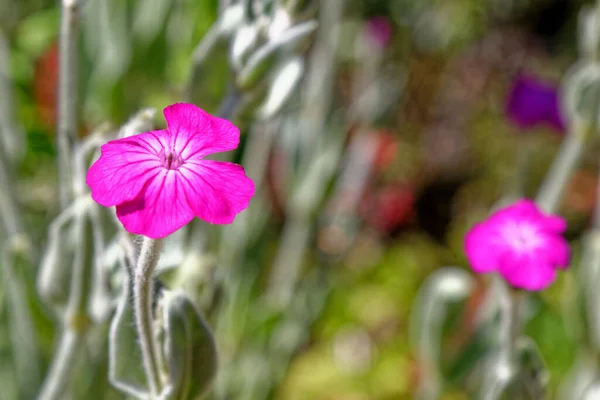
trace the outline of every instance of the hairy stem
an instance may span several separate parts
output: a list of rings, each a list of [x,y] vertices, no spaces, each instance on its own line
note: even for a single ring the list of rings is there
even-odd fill
[[[62,0],[60,36],[59,71],[58,105],[59,111],[58,116],[57,139],[59,170],[59,191],[61,209],[67,208],[71,198],[71,149],[76,137],[77,127],[77,107],[78,103],[77,88],[77,44],[79,32],[79,0]]]
[[[162,387],[158,357],[158,346],[155,339],[153,323],[152,306],[153,280],[153,274],[157,266],[163,241],[145,238],[143,242],[141,250],[134,275],[134,302],[136,325],[137,331],[142,353],[144,368],[148,382],[152,400],[156,398],[161,391]]]

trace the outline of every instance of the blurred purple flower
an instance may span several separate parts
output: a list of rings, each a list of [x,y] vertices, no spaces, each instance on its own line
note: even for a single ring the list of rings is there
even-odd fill
[[[570,259],[569,244],[562,236],[568,225],[562,217],[544,214],[533,201],[523,199],[494,213],[484,221],[477,224],[467,233],[465,240],[465,250],[472,269],[478,273],[498,272],[512,286],[531,291],[544,290],[556,279],[557,269],[564,269],[569,265]]]
[[[560,107],[558,94],[556,86],[542,81],[534,77],[526,75],[520,75],[514,80],[506,102],[506,116],[521,129],[529,129],[541,124],[545,123],[560,133],[564,133],[566,129],[565,121],[560,112]]]
[[[367,21],[366,26],[366,30],[369,41],[376,45],[381,49],[387,46],[390,42],[392,37],[393,31],[392,23],[385,17],[381,16],[377,16],[372,18]]]

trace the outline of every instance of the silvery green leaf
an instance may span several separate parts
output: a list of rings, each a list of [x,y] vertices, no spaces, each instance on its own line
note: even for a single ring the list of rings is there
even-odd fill
[[[247,90],[255,86],[269,71],[276,63],[281,55],[287,53],[293,53],[302,51],[302,47],[306,45],[311,34],[316,31],[318,24],[316,21],[309,21],[295,26],[282,33],[279,37],[268,43],[259,49],[249,58],[247,63],[237,76],[236,83],[241,90]]]
[[[128,5],[124,2],[116,0],[108,0],[104,1],[88,1],[82,9],[81,18],[82,35],[87,56],[92,60],[93,69],[91,79],[94,84],[105,84],[109,82],[114,83],[124,74],[131,61],[132,45],[127,11]]]
[[[577,120],[589,124],[599,119],[598,111],[598,104],[600,104],[600,67],[595,63],[581,62],[573,65],[563,80],[562,85],[563,98],[562,107],[566,117],[570,120]]]
[[[305,63],[303,57],[297,56],[284,62],[277,72],[270,86],[265,102],[257,111],[257,117],[266,120],[271,118],[279,112],[296,88],[303,74]]]
[[[145,373],[142,367],[143,363],[136,333],[134,311],[132,305],[132,285],[127,258],[123,255],[121,264],[123,269],[127,271],[127,284],[123,285],[120,299],[110,327],[108,342],[109,352],[109,369],[108,374],[111,384],[120,390],[137,398],[148,398],[148,392]]]
[[[174,2],[170,0],[142,0],[136,2],[136,9],[133,15],[134,17],[132,30],[134,35],[141,39],[143,42],[147,43],[153,40],[160,32],[163,27],[168,14]]]
[[[197,399],[209,389],[216,374],[217,366],[217,354],[215,342],[210,328],[196,307],[183,293],[164,291],[163,304],[165,341],[164,349],[169,371],[169,381],[164,391],[161,395],[161,399],[184,400],[190,400]]]
[[[285,9],[279,8],[274,11],[273,16],[267,30],[267,35],[270,40],[274,40],[282,34],[292,26],[292,21],[291,17]]]
[[[230,60],[232,67],[236,70],[240,70],[247,60],[251,52],[255,49],[258,44],[260,33],[260,26],[257,22],[252,24],[246,24],[241,26],[234,34],[232,40],[230,51]]]
[[[119,131],[118,137],[123,138],[135,135],[141,133],[149,131],[153,128],[155,115],[157,110],[153,108],[146,108],[142,109],[135,114],[123,125]]]
[[[582,398],[587,389],[594,383],[598,376],[598,369],[597,364],[592,355],[585,351],[579,354],[576,359],[573,366],[571,367],[564,380],[561,384],[557,392],[557,400],[569,400]]]
[[[238,27],[244,22],[245,12],[245,7],[241,2],[227,7],[221,16],[218,22],[218,28],[221,33],[226,36],[233,34]]]

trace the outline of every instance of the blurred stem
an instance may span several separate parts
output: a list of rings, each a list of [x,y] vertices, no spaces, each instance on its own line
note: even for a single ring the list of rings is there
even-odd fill
[[[19,267],[17,260],[25,260],[27,248],[20,247],[18,243],[10,242],[4,250],[2,262],[2,279],[4,290],[6,294],[10,338],[20,391],[25,398],[31,398],[40,383],[41,375],[39,353],[33,321],[28,305],[27,290],[22,277],[15,273],[15,267]]]
[[[21,214],[18,209],[17,202],[14,196],[14,190],[11,190],[12,186],[8,174],[4,159],[0,157],[0,188],[3,188],[0,191],[0,214],[8,240],[13,240],[23,233],[23,225],[20,218]]]
[[[8,163],[12,149],[8,147],[8,139],[5,141],[0,141],[0,187],[4,189],[0,191],[0,217],[4,226],[4,230],[9,241],[15,239],[19,235],[24,233],[23,228],[23,224],[21,220],[21,216],[11,183]],[[6,88],[2,89],[3,84],[2,80],[9,78],[2,75],[8,71],[2,71],[2,66],[0,66],[0,129],[4,135],[18,134],[13,130],[7,131],[10,118],[6,109],[10,101]],[[0,59],[8,54],[1,51],[3,46],[4,39],[0,31]]]
[[[14,162],[15,158],[23,154],[24,140],[25,136],[21,126],[16,123],[15,119],[14,104],[14,98],[10,72],[10,52],[9,45],[4,34],[0,28],[0,134],[2,137],[2,157],[8,162],[9,160]]]
[[[502,321],[501,325],[502,329],[502,345],[503,356],[509,365],[516,365],[516,348],[517,342],[521,334],[522,325],[521,316],[521,304],[523,303],[526,293],[514,288],[507,287],[507,293],[503,300],[501,307],[501,317]]]
[[[58,400],[63,398],[63,392],[74,366],[76,355],[83,343],[83,339],[82,335],[70,329],[66,329],[62,334],[58,348],[55,353],[49,372],[43,385],[37,400]]]
[[[596,366],[600,365],[598,362],[598,356],[600,353],[600,315],[598,308],[600,297],[596,286],[600,275],[600,175],[599,173],[597,185],[597,195],[594,213],[591,227],[584,239],[583,255],[579,263],[578,276],[579,282],[583,289],[583,299],[587,316],[588,333],[585,338],[587,342],[588,351],[595,355]]]
[[[280,247],[274,262],[273,271],[270,277],[269,284],[269,295],[279,309],[285,308],[289,303],[293,296],[296,282],[299,276],[305,250],[307,246],[310,237],[311,225],[310,219],[306,216],[292,216],[286,223],[283,232]]]
[[[521,312],[521,306],[526,297],[527,293],[510,287],[499,277],[495,276],[493,281],[495,286],[496,296],[499,300],[499,305],[500,319],[499,323],[500,329],[500,341],[497,356],[490,365],[488,370],[484,377],[479,398],[486,400],[494,400],[502,398],[511,381],[519,375],[519,370],[517,349],[518,341],[521,336],[522,327]]]
[[[79,0],[63,0],[61,12],[60,41],[59,64],[58,112],[57,146],[58,151],[60,204],[61,210],[67,207],[72,197],[71,172],[71,158],[72,146],[75,141],[77,129],[77,110],[78,106],[77,85],[77,71],[78,67],[77,58],[77,45],[79,33]]]
[[[37,400],[56,400],[64,398],[63,392],[74,370],[77,354],[81,349],[90,325],[90,318],[87,312],[87,308],[94,266],[94,239],[92,223],[84,211],[76,218],[75,237],[78,242],[75,247],[76,251],[73,266],[69,298],[64,323],[63,331],[59,345]]]
[[[536,201],[539,207],[547,213],[554,213],[559,204],[565,187],[569,178],[577,166],[580,158],[591,135],[595,130],[595,124],[585,122],[578,120],[574,120],[571,124],[570,130],[563,142],[556,157],[553,162],[539,191]]]
[[[335,55],[340,36],[335,28],[341,20],[345,2],[340,0],[330,0],[326,7],[321,8],[319,18],[319,26],[314,47],[311,52],[302,97],[302,109],[300,113],[300,120],[304,130],[302,134],[303,144],[301,155],[304,163],[310,164],[323,135],[331,108],[333,93]]]
[[[134,301],[136,325],[138,336],[140,342],[145,373],[147,378],[152,399],[156,399],[161,392],[162,386],[158,356],[158,347],[154,333],[152,306],[153,280],[153,275],[159,260],[161,248],[163,243],[162,240],[155,240],[144,237],[134,276]]]

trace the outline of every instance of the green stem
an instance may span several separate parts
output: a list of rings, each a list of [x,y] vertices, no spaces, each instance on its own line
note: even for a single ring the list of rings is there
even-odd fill
[[[155,240],[148,238],[144,239],[134,275],[134,302],[136,325],[139,341],[141,346],[144,370],[147,378],[151,396],[151,400],[157,398],[162,389],[160,369],[158,359],[158,347],[154,333],[152,309],[153,275],[159,260],[162,244],[162,240]]]
[[[59,68],[58,109],[57,143],[59,166],[59,177],[60,203],[61,209],[66,208],[72,196],[71,189],[71,159],[72,145],[75,141],[77,129],[77,111],[78,107],[77,84],[77,72],[78,62],[77,44],[79,32],[79,0],[63,0],[61,12],[60,39]]]

